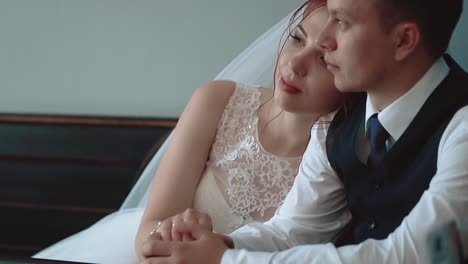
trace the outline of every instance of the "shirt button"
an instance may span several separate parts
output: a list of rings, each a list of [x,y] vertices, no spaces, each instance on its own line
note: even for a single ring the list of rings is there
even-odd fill
[[[374,229],[376,224],[374,220],[371,218],[369,219],[368,220],[368,227],[370,230]]]

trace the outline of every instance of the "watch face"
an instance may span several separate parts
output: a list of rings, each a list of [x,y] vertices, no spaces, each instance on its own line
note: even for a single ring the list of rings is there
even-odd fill
[[[430,251],[432,263],[463,263],[463,254],[461,240],[460,235],[462,232],[457,229],[457,223],[454,221],[447,223],[432,231],[428,236],[428,243]]]

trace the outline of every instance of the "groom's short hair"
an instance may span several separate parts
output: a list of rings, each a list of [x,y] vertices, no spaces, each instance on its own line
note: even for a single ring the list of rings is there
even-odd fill
[[[389,31],[398,23],[404,21],[412,21],[417,24],[421,32],[423,44],[428,50],[431,55],[436,58],[442,55],[448,47],[451,36],[456,25],[461,15],[463,7],[463,0],[447,0],[443,1],[437,0],[370,0],[375,2],[377,11],[379,12],[381,22],[384,29]]]

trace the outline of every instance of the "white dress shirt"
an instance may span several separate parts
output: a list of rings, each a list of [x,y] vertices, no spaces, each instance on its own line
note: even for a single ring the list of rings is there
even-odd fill
[[[460,221],[468,218],[468,161],[468,105],[458,111],[448,125],[441,138],[438,150],[437,170],[430,183],[429,189],[424,192],[420,200],[398,228],[385,239],[380,240],[368,239],[357,245],[351,245],[337,248],[329,242],[352,217],[348,208],[342,183],[328,161],[325,147],[326,129],[321,121],[312,129],[311,140],[305,153],[293,186],[284,203],[277,211],[272,219],[264,224],[258,223],[247,225],[231,234],[237,249],[226,250],[221,263],[430,263],[427,241],[428,233],[445,223],[452,220]],[[390,143],[395,142],[409,125],[429,95],[448,73],[448,65],[440,58],[413,88],[379,114],[380,121],[391,135]],[[366,118],[376,111],[368,102],[366,112]],[[360,150],[360,156],[366,156],[366,146]],[[367,139],[363,137],[363,145],[368,144]],[[322,118],[330,120],[334,114]],[[468,249],[465,244],[464,253],[468,255]]]

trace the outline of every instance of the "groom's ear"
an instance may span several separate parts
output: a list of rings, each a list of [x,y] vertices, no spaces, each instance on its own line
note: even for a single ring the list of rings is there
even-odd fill
[[[396,24],[392,31],[393,38],[394,52],[394,57],[396,61],[401,61],[405,59],[415,51],[422,44],[421,33],[419,26],[413,22],[403,22]]]

